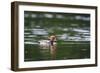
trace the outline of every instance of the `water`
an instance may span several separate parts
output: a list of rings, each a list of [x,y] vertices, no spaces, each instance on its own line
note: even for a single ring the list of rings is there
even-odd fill
[[[88,14],[82,14],[66,13],[62,13],[44,12],[39,12],[25,11],[24,14],[25,25],[24,26],[24,61],[40,61],[49,60],[53,60],[50,51],[50,47],[46,41],[49,41],[49,37],[54,34],[55,35],[57,39],[56,44],[56,49],[57,47],[55,54],[55,60],[59,60],[76,59],[83,59],[90,58],[90,15]],[[44,41],[40,42],[42,41],[40,40],[46,40]]]
[[[59,60],[63,60],[67,59],[65,60],[70,59],[83,59],[90,58],[90,46],[89,42],[82,42],[84,41],[80,42],[64,42],[64,43],[60,41],[60,42],[57,43],[57,49],[56,58],[54,59]],[[46,49],[40,49],[40,46],[35,44],[34,45],[32,44],[25,44],[25,61],[41,61],[48,60],[52,60],[50,52],[50,48]]]

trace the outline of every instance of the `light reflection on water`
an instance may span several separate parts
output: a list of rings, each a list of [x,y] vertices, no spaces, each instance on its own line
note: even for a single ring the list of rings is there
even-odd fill
[[[73,32],[77,33],[72,36],[68,35],[70,34],[65,33],[69,31],[67,30],[70,28],[66,28],[66,30],[64,29],[61,30],[67,31],[65,32],[62,34],[58,34],[56,35],[58,40],[69,41],[90,41],[90,31],[89,30],[81,29],[75,29],[77,28],[72,29],[72,33]],[[24,33],[25,40],[27,40],[27,42],[29,38],[29,41],[32,40],[33,40],[38,37],[41,37],[37,39],[41,40],[45,39],[43,40],[48,39],[49,35],[49,31],[48,31],[44,29],[38,29],[34,28],[36,29],[25,29],[25,31],[29,31]],[[49,28],[49,30],[50,30],[50,29]]]
[[[55,35],[57,36],[57,42],[55,43],[57,46],[57,50],[56,59],[69,59],[88,58],[90,57],[90,46],[89,48],[90,44],[89,42],[90,40],[90,32],[88,28],[88,30],[82,29],[72,29],[72,31],[78,32],[72,36],[70,36],[70,35],[66,33],[69,29],[70,28],[66,28],[64,29],[59,29],[65,31],[63,34],[59,34]],[[38,29],[34,28],[36,29],[25,29],[26,32],[24,34],[24,39],[25,43],[24,41],[25,47],[25,61],[32,61],[39,60],[37,61],[42,60],[40,61],[45,60],[51,60],[50,51],[50,41],[48,40],[50,28],[48,32],[46,29]],[[59,43],[59,40],[63,41]],[[82,33],[81,35],[79,34]],[[61,54],[58,54],[59,53]],[[72,55],[73,54],[75,55]],[[31,55],[33,56],[30,56]]]
[[[88,14],[81,14],[59,13],[36,12],[26,11],[24,12],[25,22],[24,36],[25,54],[25,61],[29,61],[42,60],[50,60],[50,42],[48,38],[49,37],[53,34],[57,37],[57,40],[55,44],[57,45],[57,55],[56,59],[77,59],[90,58],[90,15]]]

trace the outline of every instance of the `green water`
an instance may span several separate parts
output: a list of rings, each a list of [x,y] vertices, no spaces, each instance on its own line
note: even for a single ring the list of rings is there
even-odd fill
[[[73,42],[73,45],[72,42],[66,42],[66,44],[61,44],[61,42],[60,42],[58,43],[57,44],[57,51],[55,60],[60,60],[75,59],[81,59],[90,58],[90,46],[89,42]],[[38,61],[49,60],[53,60],[51,58],[50,49],[39,49],[41,48],[37,45],[31,45],[27,44],[29,45],[25,45],[25,61]]]
[[[48,40],[48,37],[52,36],[50,35],[55,35],[57,38],[57,45],[56,56],[55,60],[59,60],[76,59],[83,59],[90,58],[90,16],[89,14],[85,14],[69,13],[63,13],[47,12],[43,12],[29,11],[25,11],[24,14],[24,61],[37,61],[52,60],[50,52],[50,48],[44,49],[42,49],[39,45],[39,41],[42,40]],[[36,44],[31,44],[34,43]]]

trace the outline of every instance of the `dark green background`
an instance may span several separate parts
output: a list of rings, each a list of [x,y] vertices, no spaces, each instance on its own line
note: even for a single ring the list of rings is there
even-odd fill
[[[52,60],[50,54],[50,50],[48,49],[41,49],[39,45],[39,41],[42,40],[48,40],[48,37],[53,34],[57,36],[57,49],[56,60],[73,59],[81,59],[90,58],[90,15],[88,14],[83,14],[67,13],[61,13],[41,12],[25,11],[24,12],[24,44],[24,61],[37,61],[48,60]],[[40,34],[34,34],[34,29],[36,29],[36,31],[41,30],[43,30],[38,32],[42,33]],[[63,38],[61,38],[61,36],[66,36]],[[42,31],[44,32],[45,30],[45,34],[43,33],[42,32]],[[85,31],[87,32],[84,32]]]

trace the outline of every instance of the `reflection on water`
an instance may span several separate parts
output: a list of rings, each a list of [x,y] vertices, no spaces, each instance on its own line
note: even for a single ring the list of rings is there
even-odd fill
[[[81,42],[80,43],[78,42],[69,42],[71,43],[67,42],[62,43],[60,42],[61,43],[58,42],[56,51],[53,51],[57,53],[53,53],[56,55],[52,57],[55,57],[56,56],[55,60],[56,58],[56,60],[71,59],[83,59],[90,58],[90,48],[89,44],[90,46],[89,42],[83,42],[85,43]],[[40,61],[45,60],[52,60],[51,57],[50,51],[50,47],[45,45],[39,46],[41,45],[31,43],[29,44],[25,44],[26,49],[25,54],[26,56],[25,61],[39,61],[42,60]]]
[[[51,51],[50,40],[47,38],[53,34],[57,37],[57,41],[53,44],[56,44],[56,51],[53,50],[52,52],[54,52],[53,54],[56,60],[69,59],[79,59],[90,58],[90,15],[88,14],[79,14],[61,13],[53,13],[37,12],[25,11],[24,14],[25,23],[24,32],[24,44],[25,50],[24,57],[25,61],[35,61],[48,60],[52,60],[51,55]]]
[[[34,35],[42,35],[45,36],[43,35],[48,35],[48,32],[44,29],[33,29],[32,32]]]
[[[89,30],[85,30],[85,29],[78,29],[78,28],[73,28],[73,29],[71,29],[71,31],[69,31],[70,30],[70,28],[60,29],[60,31],[66,31],[66,32],[64,32],[63,34],[57,34],[56,36],[58,37],[58,39],[63,40],[63,41],[90,41],[90,31]],[[44,40],[42,39],[44,37],[45,39],[47,39],[50,30],[52,30],[52,28],[49,28],[49,31],[44,29],[25,29],[26,32],[24,34],[25,35],[25,40],[27,40],[28,41],[28,38],[29,40],[33,40],[34,38],[41,37],[41,39],[38,40]],[[73,33],[74,35],[70,35],[70,33]],[[67,34],[66,32],[68,32]],[[56,30],[57,30],[57,27]],[[69,32],[71,32],[69,33]],[[59,30],[59,29],[58,29]]]
[[[25,42],[24,42],[26,50],[25,53],[26,57],[25,61],[32,61],[39,60],[37,61],[42,60],[52,60],[54,57],[57,61],[58,58],[58,60],[63,59],[74,59],[89,58],[90,56],[90,36],[89,32],[91,31],[87,30],[74,29],[72,30],[78,33],[72,36],[67,35],[69,34],[63,33],[62,35],[60,34],[56,35],[58,40],[58,41],[53,44],[56,44],[57,47],[55,48],[57,48],[55,52],[54,49],[52,52],[54,53],[52,54],[53,56],[50,55],[50,41],[48,39],[48,31],[47,31],[43,29],[34,29],[36,30],[30,29],[32,30],[26,30],[24,31],[29,31],[24,34]],[[69,29],[68,27],[66,31]],[[43,30],[43,35],[42,33]],[[82,33],[81,35],[79,34]],[[30,56],[31,55],[33,56]]]

